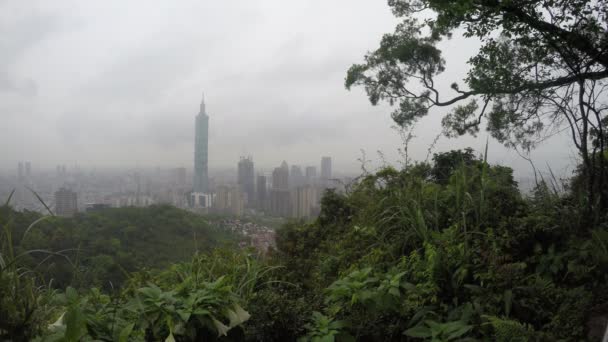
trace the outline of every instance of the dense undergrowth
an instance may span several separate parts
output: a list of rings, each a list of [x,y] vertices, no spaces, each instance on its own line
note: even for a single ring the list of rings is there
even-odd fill
[[[14,251],[23,247],[11,237],[11,227],[24,227],[33,235],[39,224],[26,228],[31,222],[7,208],[3,209],[2,261],[0,276],[0,334],[4,339],[54,341],[102,340],[107,341],[168,341],[239,340],[286,341],[292,340],[331,341],[433,340],[438,341],[478,340],[511,341],[600,340],[608,317],[608,223],[604,213],[596,213],[592,221],[586,212],[585,197],[576,189],[577,179],[568,191],[558,192],[542,180],[530,195],[522,196],[508,166],[491,166],[467,150],[436,154],[432,165],[419,164],[400,170],[389,168],[362,177],[345,195],[329,191],[323,197],[321,215],[312,223],[292,222],[278,230],[277,249],[263,258],[251,250],[222,249],[194,254],[190,262],[175,263],[167,267],[130,273],[123,286],[99,290],[79,282],[60,289],[49,285],[49,275],[22,261]],[[95,280],[95,271],[79,265],[80,270]],[[123,245],[123,229],[118,229],[113,238]],[[95,235],[84,234],[80,237],[95,245]],[[72,222],[74,228],[82,218]],[[184,237],[192,233],[185,228]],[[80,240],[69,240],[78,245]]]

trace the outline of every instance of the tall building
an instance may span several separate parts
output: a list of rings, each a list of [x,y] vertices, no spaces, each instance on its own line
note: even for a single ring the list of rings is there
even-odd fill
[[[198,209],[208,209],[214,205],[214,197],[212,193],[203,193],[191,192],[188,198],[190,207]]]
[[[326,156],[321,158],[321,179],[326,182],[332,177],[332,162],[331,157]]]
[[[274,216],[281,217],[289,217],[291,213],[291,204],[290,189],[278,189],[272,188],[270,192],[270,214]]]
[[[229,187],[223,185],[216,187],[216,196],[214,204],[214,208],[219,212],[222,213],[228,209],[230,205],[229,198]]]
[[[305,180],[304,175],[300,166],[296,165],[292,165],[291,167],[291,171],[289,176],[290,178],[290,185],[292,188],[300,186],[304,184]]]
[[[223,186],[218,186],[214,206],[216,210],[220,213],[229,214],[236,216],[242,216],[244,209],[244,198],[243,194],[238,187],[234,187],[222,185]]]
[[[62,187],[54,193],[55,201],[55,214],[59,216],[63,216],[70,217],[74,215],[77,211],[77,194],[70,190]]]
[[[274,169],[273,173],[272,188],[270,192],[270,213],[275,216],[285,217],[289,217],[291,213],[290,195],[289,186],[289,169],[287,164],[284,160],[280,167]]]
[[[305,175],[307,183],[308,184],[314,184],[315,181],[317,177],[317,171],[316,167],[312,166],[308,166],[305,170]]]
[[[315,187],[308,185],[304,185],[296,188],[292,190],[291,195],[291,216],[295,218],[311,218],[313,213],[313,209],[317,203],[317,191]]]
[[[208,134],[209,118],[206,112],[205,104],[203,96],[200,106],[200,110],[195,120],[195,137],[194,160],[194,192],[199,193],[206,193],[209,191],[208,180]]]
[[[267,206],[268,197],[267,190],[267,183],[266,176],[262,175],[258,175],[256,184],[257,186],[257,208],[261,210],[266,210]]]
[[[238,176],[237,183],[242,191],[246,197],[245,202],[248,207],[252,207],[255,201],[255,185],[254,164],[251,157],[241,157],[238,164]]]
[[[286,161],[283,161],[280,167],[275,168],[272,174],[272,189],[289,189],[289,169]]]
[[[332,162],[331,157],[326,156],[321,158],[321,171],[319,185],[324,188],[328,188],[331,186],[332,170]]]

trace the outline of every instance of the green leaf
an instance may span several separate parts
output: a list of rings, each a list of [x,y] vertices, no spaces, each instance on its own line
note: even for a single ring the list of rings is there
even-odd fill
[[[180,318],[183,322],[187,322],[189,320],[191,313],[185,310],[182,310],[178,309],[176,311]]]
[[[428,325],[431,331],[436,330],[443,330],[442,324],[432,320],[425,320],[424,322]]]
[[[71,304],[77,301],[78,299],[78,295],[77,291],[73,288],[72,287],[68,287],[65,292],[65,297],[69,304]]]
[[[512,290],[506,290],[504,293],[503,297],[505,309],[505,315],[508,317],[510,315],[511,307],[512,307],[513,295]]]
[[[209,310],[201,308],[197,308],[191,313],[195,316],[210,316],[211,312]]]
[[[65,320],[64,318],[66,313],[65,312],[61,314],[61,315],[55,322],[49,325],[49,329],[54,330],[64,327],[65,327]]]
[[[66,325],[66,331],[65,335],[66,341],[71,342],[77,342],[82,337],[86,334],[86,320],[84,315],[79,308],[70,308],[65,315],[64,321]]]
[[[134,327],[134,323],[133,323],[124,327],[120,332],[118,339],[119,342],[128,342],[128,338],[132,332]]]
[[[401,286],[405,289],[409,291],[412,291],[416,289],[416,286],[414,284],[407,282],[403,282]]]
[[[168,337],[165,340],[165,342],[175,342],[175,339],[172,333],[170,333]]]
[[[421,325],[417,326],[409,329],[404,332],[404,334],[411,337],[420,338],[427,338],[432,336],[431,332],[429,328],[425,326]]]
[[[400,297],[401,293],[400,292],[397,288],[393,287],[391,287],[388,292],[392,295],[396,297]]]
[[[153,298],[155,299],[161,296],[162,290],[159,289],[161,288],[155,287],[146,287],[138,289],[140,290],[137,291],[142,294],[146,297]]]
[[[236,304],[233,306],[233,310],[227,310],[227,315],[230,321],[229,326],[231,328],[241,324],[250,318],[250,314],[246,311],[240,306],[240,305]]]
[[[473,328],[473,326],[467,325],[461,327],[460,328],[453,332],[448,336],[448,340],[454,339],[460,337],[465,334]]]
[[[218,333],[218,336],[226,336],[228,331],[230,330],[230,328],[219,321],[215,319],[212,319],[212,321]]]
[[[461,327],[465,325],[463,322],[459,321],[453,321],[441,324],[440,325],[442,330],[448,333],[450,333],[457,330]]]

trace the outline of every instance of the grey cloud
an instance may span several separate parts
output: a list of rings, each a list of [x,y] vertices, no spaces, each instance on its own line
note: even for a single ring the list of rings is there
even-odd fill
[[[146,140],[158,146],[162,146],[165,148],[171,148],[182,147],[180,146],[191,144],[194,138],[194,132],[191,123],[186,121],[177,121],[167,118],[153,121],[148,123],[145,128],[141,138]]]
[[[318,160],[323,153],[333,155],[341,167],[358,168],[359,149],[363,148],[371,154],[379,148],[391,156],[400,146],[399,136],[391,129],[390,109],[385,106],[372,107],[360,88],[348,93],[342,83],[350,64],[360,62],[365,52],[376,47],[382,34],[394,28],[395,20],[385,2],[362,0],[316,0],[300,1],[266,0],[204,1],[197,0],[167,1],[119,1],[88,2],[67,0],[33,2],[10,0],[0,3],[0,113],[6,119],[0,132],[0,143],[4,164],[30,156],[40,157],[41,163],[54,164],[54,159],[94,162],[97,166],[136,162],[167,166],[192,164],[193,121],[198,109],[201,91],[205,90],[211,120],[210,167],[234,166],[241,153],[252,154],[258,165],[274,165],[284,159],[296,164]],[[417,126],[419,139],[412,147],[412,154],[424,156],[438,129],[438,115]],[[467,52],[453,39],[445,52],[448,63],[466,61]],[[449,83],[465,66],[450,65]],[[446,149],[456,145],[449,142],[441,145]],[[19,140],[19,151],[11,148]],[[500,155],[513,155],[501,150]],[[474,145],[478,140],[466,140]]]
[[[4,64],[13,62],[25,53],[31,47],[50,37],[60,29],[61,25],[57,17],[34,10],[28,11],[26,15],[15,18],[8,18],[2,21],[0,25],[0,52],[1,50],[0,60]],[[0,3],[0,8],[6,16],[19,15],[19,13],[15,13],[9,9],[2,8]]]
[[[36,82],[31,79],[15,80],[7,73],[0,71],[0,93],[4,92],[13,93],[25,96],[36,96],[38,88]]]
[[[191,71],[196,60],[187,44],[183,43],[165,44],[159,46],[145,47],[139,50],[134,54],[120,60],[108,69],[100,72],[95,79],[88,80],[80,90],[80,95],[101,99],[111,99],[111,103],[105,103],[109,105],[115,102],[145,103],[163,96],[167,88],[172,86]]]

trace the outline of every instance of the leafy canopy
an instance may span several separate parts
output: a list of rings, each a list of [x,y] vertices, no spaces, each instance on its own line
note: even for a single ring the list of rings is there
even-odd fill
[[[598,102],[607,87],[603,82],[608,76],[608,36],[607,31],[608,1],[564,0],[453,0],[389,0],[393,13],[402,20],[393,33],[384,35],[378,49],[366,55],[364,64],[354,64],[348,71],[345,84],[349,89],[354,85],[363,85],[373,105],[382,100],[397,106],[392,115],[397,124],[406,127],[427,114],[434,107],[450,107],[442,122],[448,135],[476,134],[483,118],[487,118],[487,128],[495,138],[508,145],[530,148],[542,139],[542,133],[561,131],[563,125],[577,126],[578,122],[594,120],[591,129],[601,129],[601,119],[606,116],[606,105]],[[446,69],[446,61],[437,45],[443,39],[451,37],[457,30],[467,37],[481,40],[481,48],[468,62],[470,69],[461,83],[452,83],[449,98],[440,92],[436,79]],[[571,100],[577,100],[580,96],[585,98],[578,114],[583,120],[568,117],[564,111],[579,111],[579,106],[571,106]],[[584,127],[578,132],[585,140],[590,127]]]

